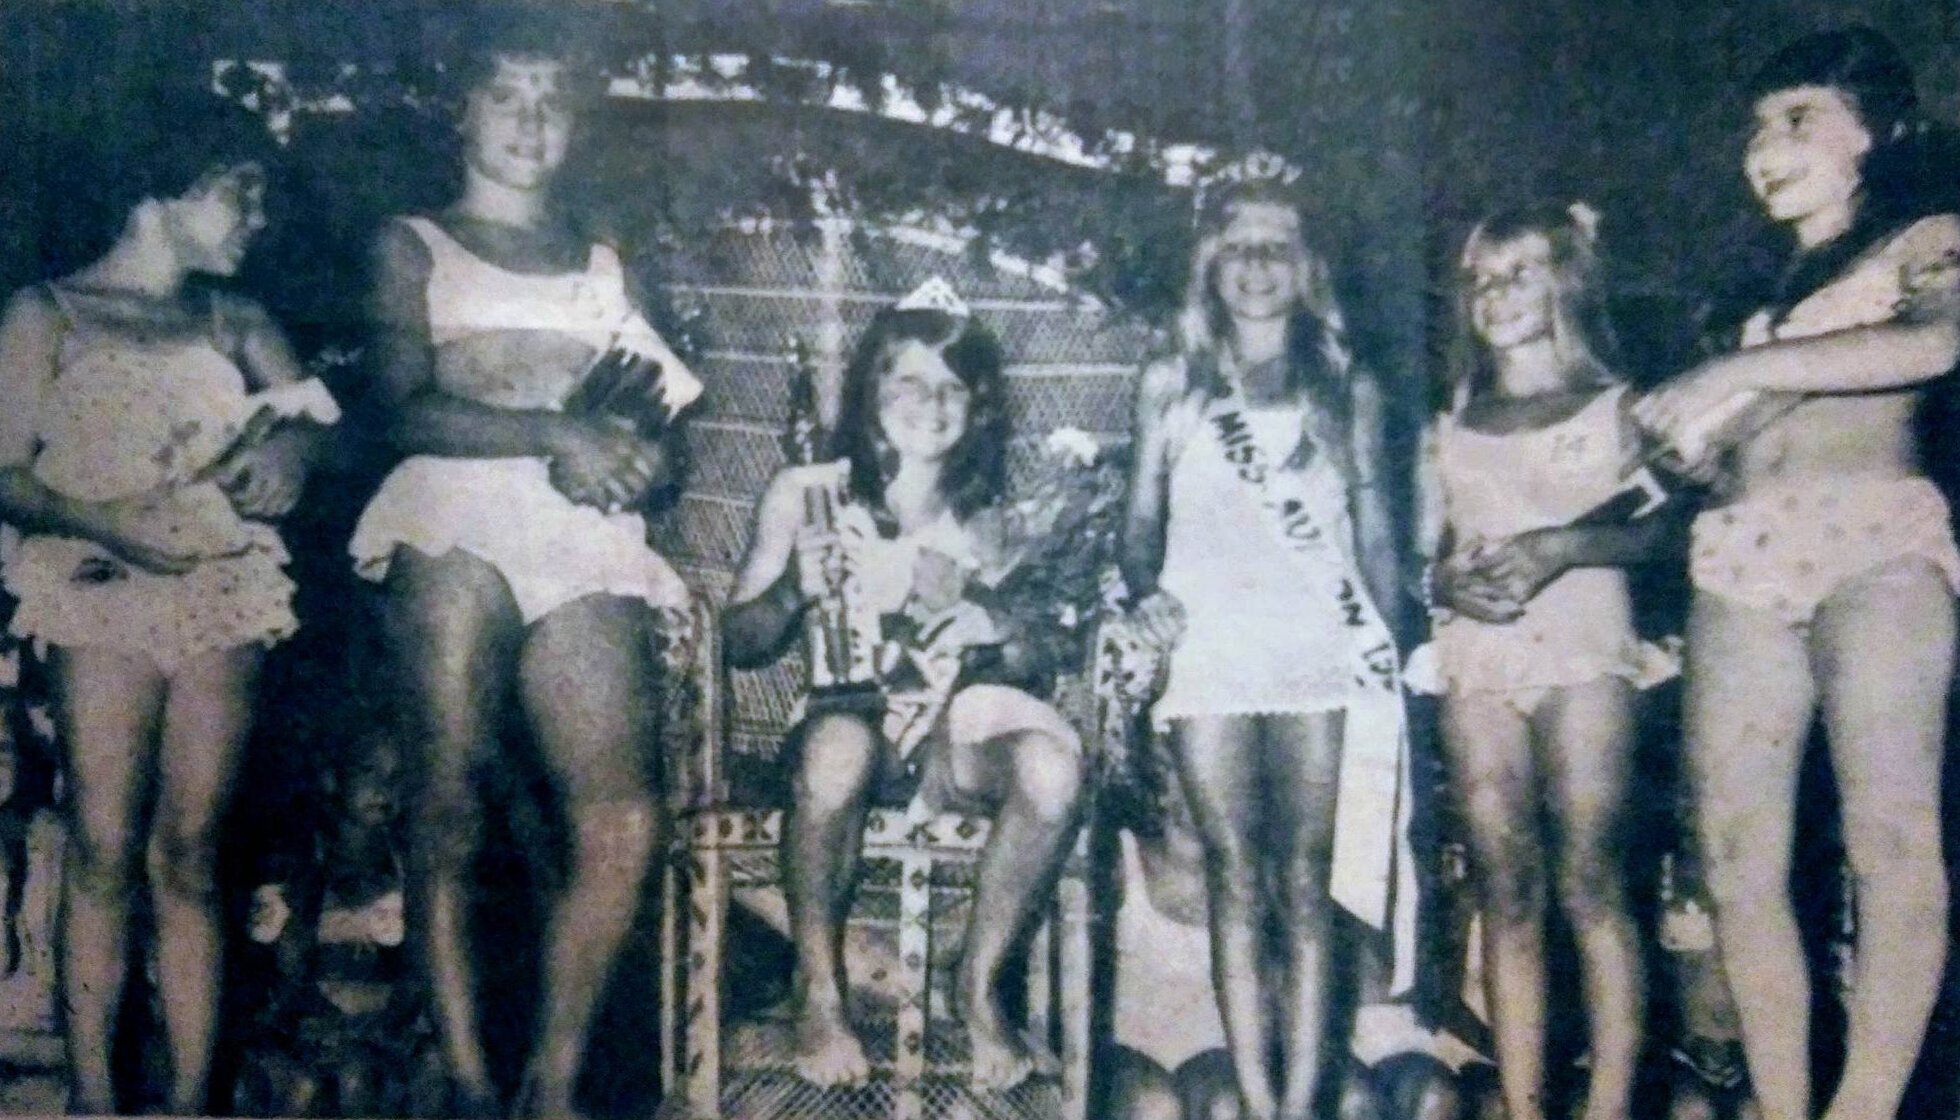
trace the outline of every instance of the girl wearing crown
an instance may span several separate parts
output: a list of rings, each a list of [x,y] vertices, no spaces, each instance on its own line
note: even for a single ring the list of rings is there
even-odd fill
[[[675,476],[671,436],[576,404],[598,379],[617,380],[630,367],[660,375],[641,403],[673,413],[692,401],[701,388],[650,327],[617,252],[569,225],[552,194],[584,107],[597,94],[592,82],[545,33],[518,29],[518,37],[486,41],[461,71],[462,195],[444,212],[390,221],[376,239],[371,313],[378,327],[378,372],[394,445],[405,455],[363,513],[350,547],[359,573],[386,586],[385,626],[412,726],[408,908],[411,943],[429,982],[461,1113],[501,1113],[476,1021],[477,985],[467,937],[472,859],[481,829],[474,773],[498,744],[501,719],[514,695],[563,801],[570,835],[569,881],[548,921],[536,1044],[522,1081],[520,1108],[540,1116],[569,1116],[590,1023],[635,909],[642,876],[663,824],[656,788],[660,651],[687,617],[688,588],[649,545],[638,506]]]
[[[863,1047],[846,1020],[839,942],[867,808],[874,799],[929,811],[991,812],[995,825],[981,862],[956,988],[971,1041],[973,1080],[980,1087],[1005,1088],[1055,1067],[1052,1055],[1012,1026],[997,990],[1005,957],[1047,896],[1074,832],[1082,766],[1079,735],[1038,694],[1054,666],[1039,665],[1031,636],[1014,633],[961,595],[970,581],[982,578],[999,549],[991,528],[1006,476],[1007,406],[1000,345],[943,281],[935,280],[871,322],[847,368],[833,449],[836,462],[787,468],[773,480],[759,503],[755,532],[723,620],[727,654],[736,665],[764,665],[780,654],[806,617],[826,620],[811,643],[814,687],[791,739],[793,801],[782,841],[795,956],[796,1069],[820,1086],[860,1082],[870,1071]]]
[[[1203,212],[1176,353],[1143,369],[1138,400],[1136,457],[1122,566],[1140,624],[1169,654],[1168,681],[1151,714],[1166,733],[1205,849],[1214,981],[1247,1120],[1298,1119],[1318,1114],[1334,961],[1331,931],[1336,903],[1375,926],[1396,928],[1398,989],[1409,980],[1408,921],[1413,898],[1411,869],[1402,841],[1407,803],[1406,750],[1396,648],[1377,605],[1392,609],[1395,563],[1381,482],[1380,392],[1350,363],[1325,264],[1305,247],[1299,213],[1273,180],[1255,180],[1229,190]],[[1283,951],[1275,961],[1266,951],[1267,932],[1281,929]],[[1284,1057],[1277,1080],[1267,1062],[1276,1045]]]
[[[1865,28],[1808,36],[1771,58],[1752,85],[1754,128],[1740,161],[1749,186],[1769,218],[1792,234],[1788,268],[1743,324],[1739,348],[1681,375],[1635,406],[1638,419],[1692,460],[1711,446],[1725,458],[1729,480],[1693,524],[1685,727],[1717,931],[1738,1008],[1751,1080],[1767,1120],[1810,1117],[1809,982],[1789,890],[1798,778],[1813,718],[1821,712],[1842,806],[1842,831],[1856,885],[1857,963],[1843,1073],[1827,1120],[1894,1117],[1923,1038],[1947,954],[1947,891],[1940,822],[1946,705],[1955,649],[1954,591],[1960,571],[1945,500],[1924,474],[1915,417],[1926,387],[1960,359],[1960,218],[1946,199],[1952,171],[1918,182],[1921,125],[1911,73],[1888,40]],[[1739,439],[1701,431],[1738,401],[1781,398],[1791,402],[1778,418]]]

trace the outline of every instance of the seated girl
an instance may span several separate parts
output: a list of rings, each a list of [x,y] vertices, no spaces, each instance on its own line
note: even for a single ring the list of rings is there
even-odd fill
[[[155,915],[160,992],[173,1072],[167,1107],[174,1113],[203,1112],[217,1020],[222,947],[217,867],[220,828],[252,717],[264,650],[296,629],[286,551],[271,521],[293,508],[305,475],[310,434],[269,419],[303,410],[330,422],[338,413],[317,382],[308,383],[280,331],[257,305],[190,280],[234,275],[264,220],[263,200],[273,148],[262,122],[240,108],[174,109],[169,143],[145,152],[146,164],[101,181],[130,195],[109,252],[77,272],[15,295],[0,332],[0,514],[19,534],[5,549],[4,582],[19,602],[11,629],[48,650],[57,700],[72,837],[64,858],[62,964],[73,1110],[116,1112],[110,1057],[129,964],[131,894],[147,882]]]
[[[1002,631],[959,593],[992,553],[983,525],[1002,494],[1008,426],[1000,346],[941,282],[875,317],[847,369],[833,462],[787,469],[774,479],[759,504],[755,534],[724,619],[728,655],[736,665],[760,665],[780,655],[808,611],[831,618],[812,661],[866,687],[815,689],[792,736],[793,800],[783,842],[796,975],[798,1071],[814,1084],[856,1083],[870,1072],[862,1046],[846,1020],[838,934],[850,899],[853,859],[872,800],[912,801],[925,809],[993,812],[997,820],[982,861],[957,984],[970,1036],[975,1084],[1003,1089],[1052,1066],[1052,1056],[1012,1027],[996,987],[1007,952],[1047,896],[1073,834],[1081,779],[1080,740],[1067,721],[1021,684],[1044,675],[1024,637]]]

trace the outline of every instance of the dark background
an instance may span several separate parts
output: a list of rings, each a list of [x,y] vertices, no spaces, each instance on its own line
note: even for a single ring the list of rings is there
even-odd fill
[[[1636,377],[1662,376],[1691,352],[1691,312],[1763,234],[1739,179],[1744,106],[1735,92],[1772,50],[1803,32],[1860,20],[1891,34],[1914,65],[1931,117],[1960,125],[1960,4],[1952,0],[1728,0],[894,0],[671,0],[649,21],[624,6],[553,0],[554,18],[612,23],[621,50],[727,50],[828,60],[862,73],[895,72],[914,85],[948,80],[1013,104],[1058,110],[1081,132],[1114,126],[1163,138],[1275,150],[1301,166],[1313,241],[1334,260],[1363,356],[1394,385],[1409,420],[1422,410],[1444,341],[1454,256],[1469,225],[1490,209],[1540,196],[1589,199],[1601,209],[1620,316]],[[102,138],[168,91],[205,85],[213,58],[277,59],[318,68],[349,62],[412,73],[450,48],[477,8],[432,0],[0,0],[0,289],[9,290],[79,263],[94,232],[72,219],[99,164],[72,160],[70,141]],[[307,157],[284,185],[276,223],[245,278],[309,350],[346,336],[360,281],[357,250],[379,216],[444,200],[442,134],[427,119],[377,110],[296,137]],[[297,534],[325,545],[301,553],[310,627],[281,659],[271,689],[291,698],[256,758],[283,778],[252,783],[246,814],[263,822],[306,820],[316,788],[289,767],[306,752],[334,748],[346,711],[302,698],[346,694],[360,656],[362,596],[337,551],[372,469],[355,446]],[[790,141],[833,159],[875,159],[877,124],[810,110],[630,107],[612,125],[661,138],[593,170],[593,191],[635,189],[633,213],[657,211],[684,230],[728,184]],[[1155,312],[1182,281],[1182,196],[998,153],[975,141],[913,138],[898,147],[924,161],[890,174],[956,175],[973,165],[1022,175],[1036,204],[1107,197],[1110,226],[1168,232],[1134,248],[1141,310]],[[1942,1015],[1913,1104],[1924,1115],[1950,1114],[1956,1031]],[[644,1055],[644,1034],[600,1032],[626,1058]],[[521,923],[531,909],[514,891],[497,918]],[[1104,237],[1088,204],[1081,237]],[[651,1088],[618,1084],[617,1104]],[[492,882],[522,880],[497,867]]]

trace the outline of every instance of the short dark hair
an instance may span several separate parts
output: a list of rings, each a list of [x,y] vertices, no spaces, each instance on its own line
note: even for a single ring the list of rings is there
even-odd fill
[[[1806,86],[1828,87],[1842,92],[1878,147],[1896,139],[1901,129],[1918,123],[1919,103],[1912,71],[1890,39],[1868,26],[1855,25],[1806,35],[1776,52],[1757,73],[1747,88],[1752,102],[1777,91]]]
[[[904,342],[917,342],[935,351],[970,392],[966,429],[949,452],[941,488],[956,517],[963,521],[998,501],[1005,488],[1006,457],[1010,432],[1002,348],[992,332],[975,318],[955,316],[941,311],[886,308],[876,314],[862,336],[845,371],[837,429],[832,441],[834,454],[847,460],[852,492],[875,505],[882,504],[889,465],[878,418],[880,380],[890,368],[894,352]]]
[[[264,117],[213,92],[164,85],[124,101],[111,122],[75,122],[73,133],[56,144],[61,156],[51,165],[51,231],[58,243],[48,255],[63,271],[91,260],[114,243],[138,205],[147,199],[168,200],[183,196],[215,175],[248,164],[257,164],[276,175],[281,153]]]
[[[496,73],[499,59],[541,59],[561,62],[581,104],[595,101],[604,94],[601,72],[601,45],[607,34],[584,5],[569,5],[567,13],[530,4],[522,6],[486,3],[469,6],[469,19],[461,28],[449,61],[443,67],[443,94],[459,116],[469,94]]]

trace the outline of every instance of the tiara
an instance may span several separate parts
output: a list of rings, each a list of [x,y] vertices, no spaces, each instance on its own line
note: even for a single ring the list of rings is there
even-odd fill
[[[1196,175],[1193,181],[1195,212],[1205,214],[1220,195],[1235,187],[1258,183],[1289,187],[1301,177],[1302,170],[1279,154],[1268,151],[1256,150],[1236,159],[1223,161]]]
[[[896,303],[895,310],[904,311],[936,311],[958,318],[970,318],[971,310],[948,282],[940,276],[933,275]]]

